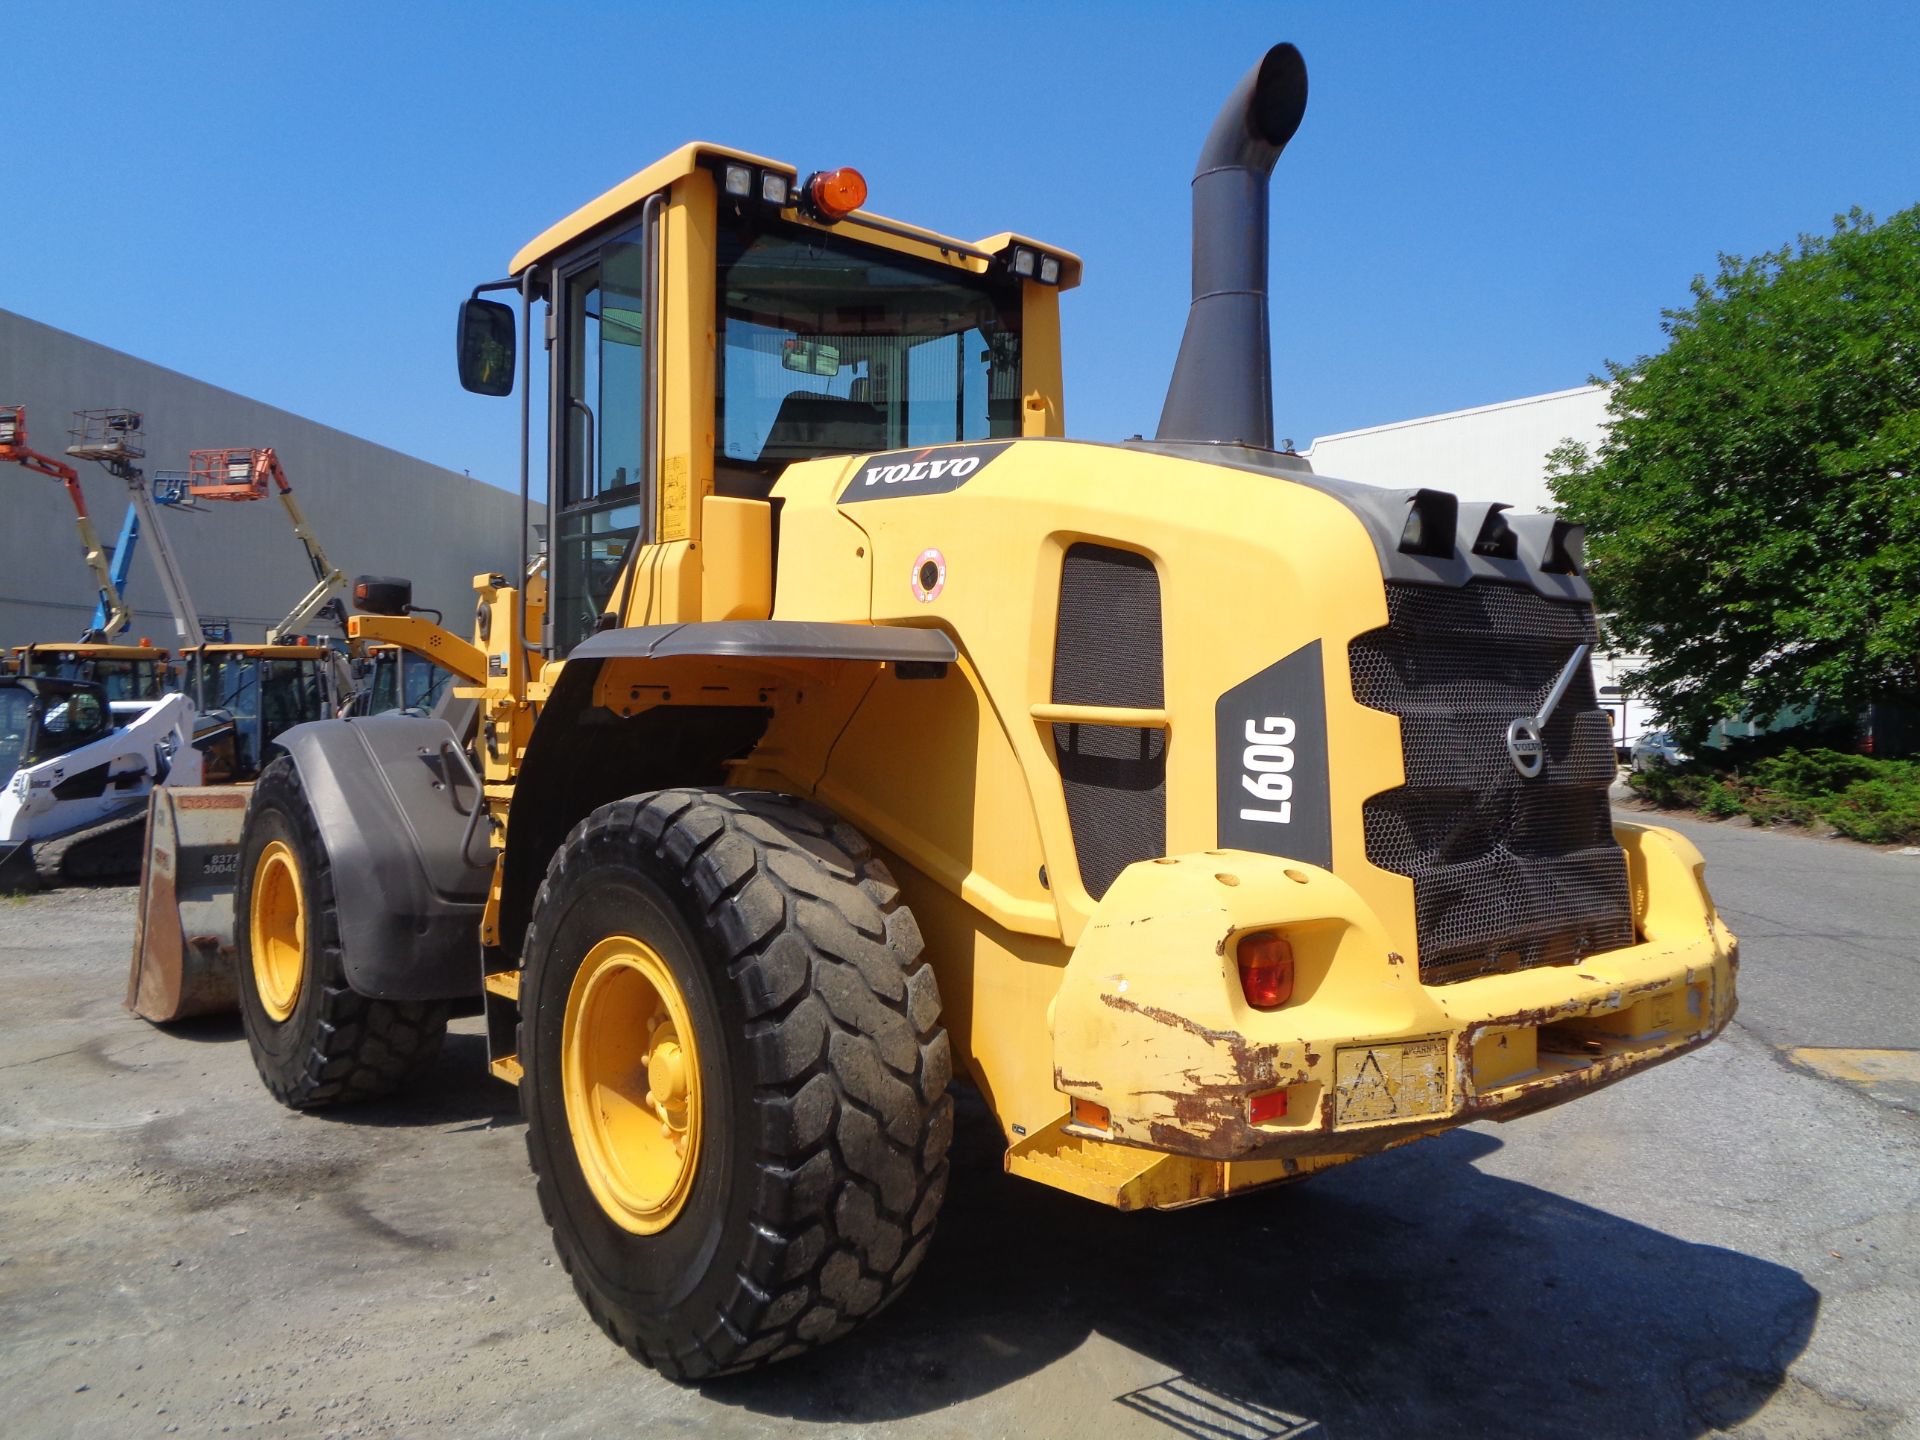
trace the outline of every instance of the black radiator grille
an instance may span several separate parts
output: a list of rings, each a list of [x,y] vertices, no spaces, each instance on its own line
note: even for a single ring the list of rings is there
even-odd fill
[[[1372,864],[1414,880],[1420,975],[1429,984],[1576,960],[1635,942],[1625,857],[1613,839],[1607,794],[1616,770],[1610,720],[1597,703],[1590,667],[1582,665],[1544,732],[1545,766],[1537,778],[1524,779],[1509,759],[1505,737],[1511,720],[1536,712],[1577,645],[1595,639],[1592,611],[1586,604],[1550,601],[1529,588],[1481,582],[1455,588],[1388,582],[1389,625],[1357,637],[1350,646],[1353,691],[1358,702],[1400,717],[1406,784],[1368,799],[1363,808],[1366,851]]]
[[[1056,635],[1051,697],[1054,703],[1156,709],[1164,705],[1160,588],[1152,562],[1142,554],[1081,542],[1070,547],[1064,557]],[[1056,724],[1052,729],[1082,884],[1098,900],[1128,864],[1165,855],[1165,732],[1112,726]]]

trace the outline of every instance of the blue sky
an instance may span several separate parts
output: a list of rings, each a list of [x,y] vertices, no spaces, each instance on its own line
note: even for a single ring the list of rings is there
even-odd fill
[[[688,138],[736,144],[810,168],[854,163],[869,177],[872,209],[968,237],[1017,228],[1081,253],[1087,281],[1064,299],[1069,432],[1104,439],[1154,428],[1188,302],[1187,183],[1199,141],[1227,88],[1276,39],[1300,45],[1313,79],[1308,115],[1276,174],[1272,257],[1277,434],[1296,439],[1576,385],[1603,364],[1659,348],[1658,316],[1717,255],[1774,247],[1857,204],[1882,215],[1920,201],[1920,9],[1880,4],[1601,3],[1194,5],[506,5],[502,4],[128,5],[12,0],[0,108],[0,306],[500,484],[513,483],[515,405],[465,396],[452,374],[455,303],[544,225]]]

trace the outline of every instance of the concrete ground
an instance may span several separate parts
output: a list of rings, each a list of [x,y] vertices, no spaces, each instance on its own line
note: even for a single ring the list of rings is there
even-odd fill
[[[432,1080],[407,1100],[312,1116],[282,1111],[257,1082],[236,1021],[156,1030],[120,1010],[134,910],[131,890],[66,890],[0,906],[0,1425],[9,1435],[819,1435],[1149,1437],[1375,1436],[1920,1436],[1920,858],[1755,831],[1684,824],[1707,852],[1715,895],[1743,940],[1742,1008],[1734,1029],[1705,1051],[1566,1107],[1504,1126],[1477,1126],[1266,1195],[1170,1215],[1120,1216],[1000,1175],[987,1116],[964,1105],[953,1189],[933,1253],[907,1297],[866,1332],[801,1362],[694,1391],[671,1387],[606,1343],[576,1302],[540,1224],[511,1091],[485,1077],[477,1021],[461,1021]]]

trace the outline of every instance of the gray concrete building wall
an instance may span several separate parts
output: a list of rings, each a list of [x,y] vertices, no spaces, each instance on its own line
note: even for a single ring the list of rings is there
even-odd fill
[[[33,448],[63,459],[72,411],[110,407],[138,410],[145,418],[146,472],[186,469],[191,449],[271,446],[277,451],[312,528],[332,562],[347,572],[411,577],[417,604],[440,608],[455,633],[468,633],[476,572],[513,569],[519,513],[518,495],[0,309],[0,403],[25,405]],[[159,512],[203,621],[231,620],[235,640],[255,640],[290,610],[312,583],[305,555],[277,498],[253,502],[207,504],[200,513]],[[0,464],[0,645],[78,638],[91,619],[95,596],[76,533],[72,508],[59,483],[12,464]],[[136,619],[130,633],[169,647],[178,642],[155,567],[150,536],[143,536],[126,591]],[[95,463],[73,460],[103,544],[111,551],[129,501],[125,485]]]

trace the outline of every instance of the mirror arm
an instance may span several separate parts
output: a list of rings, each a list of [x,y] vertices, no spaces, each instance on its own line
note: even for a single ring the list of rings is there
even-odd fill
[[[470,294],[470,299],[478,299],[483,293],[522,289],[522,279],[506,279],[475,285]]]

